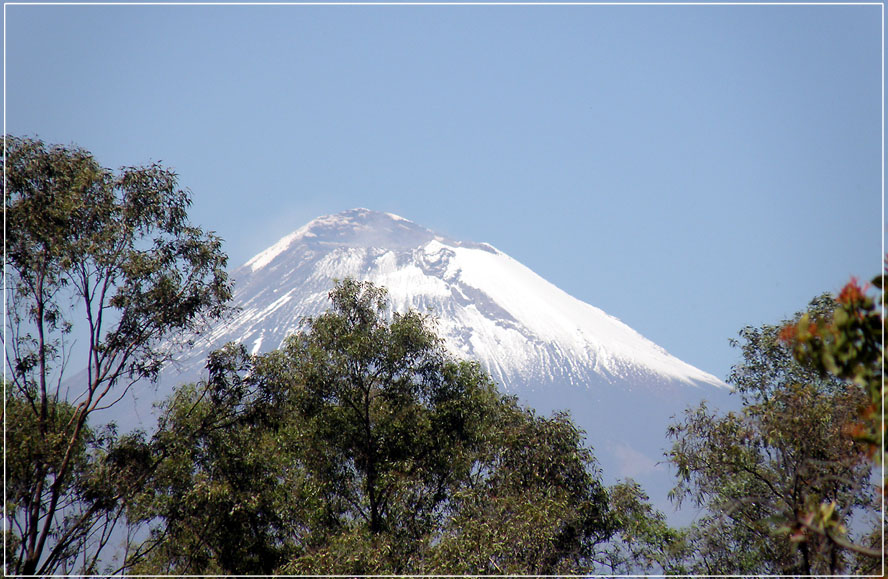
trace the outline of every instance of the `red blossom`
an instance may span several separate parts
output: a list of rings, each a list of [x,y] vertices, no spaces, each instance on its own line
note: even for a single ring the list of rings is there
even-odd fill
[[[853,304],[863,300],[865,292],[867,291],[868,287],[860,287],[857,279],[852,277],[851,281],[843,287],[837,299],[838,302],[845,305]]]
[[[793,324],[786,324],[780,331],[778,335],[778,340],[786,344],[792,344],[796,339],[798,332],[797,326]]]

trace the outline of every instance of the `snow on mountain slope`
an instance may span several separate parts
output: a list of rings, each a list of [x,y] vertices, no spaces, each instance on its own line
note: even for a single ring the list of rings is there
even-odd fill
[[[390,214],[357,209],[315,219],[249,260],[232,274],[235,284],[234,304],[243,309],[231,320],[213,330],[179,367],[189,378],[201,369],[207,353],[229,341],[244,343],[253,354],[277,348],[286,336],[300,329],[303,317],[317,315],[329,307],[327,296],[334,280],[349,277],[370,281],[388,289],[390,301],[397,312],[413,308],[437,318],[437,331],[450,351],[461,358],[478,360],[507,392],[543,390],[551,383],[567,383],[583,389],[593,387],[673,389],[678,385],[724,387],[722,381],[674,357],[615,318],[590,305],[573,298],[491,245],[450,240],[403,218]]]

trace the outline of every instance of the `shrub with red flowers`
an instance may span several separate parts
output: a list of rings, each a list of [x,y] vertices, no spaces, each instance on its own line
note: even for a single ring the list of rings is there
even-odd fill
[[[800,363],[809,364],[825,375],[832,375],[857,385],[866,392],[868,403],[860,409],[859,420],[847,425],[846,432],[856,440],[866,445],[868,459],[875,464],[884,464],[885,458],[884,442],[885,426],[883,416],[885,398],[884,383],[884,364],[885,302],[884,273],[862,287],[854,278],[837,294],[835,310],[830,320],[817,320],[805,315],[796,323],[785,326],[780,333],[780,340],[792,347],[794,356]],[[844,529],[836,523],[833,515],[835,504],[824,502],[815,508],[799,514],[795,522],[793,536],[794,540],[804,540],[807,533],[813,532],[826,537],[843,547],[865,557],[882,558],[882,550],[873,548],[881,543],[881,537],[871,537],[870,546],[851,544],[844,537]]]
[[[882,312],[884,305],[884,294],[876,298],[867,295],[871,285],[862,286],[853,278],[841,291],[836,299],[836,307],[831,320],[826,323],[803,316],[798,323],[784,327],[780,335],[782,340],[792,346],[794,355],[800,362],[812,365],[824,374],[830,374],[857,384],[867,392],[871,403],[861,410],[860,422],[849,426],[857,439],[869,444],[869,458],[880,464],[884,454],[877,452],[881,446],[884,453],[882,411],[884,404],[883,371],[883,338],[885,322]],[[872,286],[882,292],[884,275],[872,280]]]

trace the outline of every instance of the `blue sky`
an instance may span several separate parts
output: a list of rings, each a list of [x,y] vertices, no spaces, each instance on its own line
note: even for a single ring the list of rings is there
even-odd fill
[[[724,378],[738,355],[727,343],[743,325],[780,321],[823,291],[837,291],[852,274],[867,279],[880,270],[882,250],[882,5],[708,6],[65,6],[5,5],[5,131],[85,147],[110,168],[159,161],[175,169],[193,194],[192,219],[224,237],[232,268],[316,216],[359,206],[396,213],[452,237],[492,243],[569,293],[616,316],[684,360]]]

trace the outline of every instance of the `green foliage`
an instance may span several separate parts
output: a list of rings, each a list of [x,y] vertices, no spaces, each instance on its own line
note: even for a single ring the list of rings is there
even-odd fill
[[[193,226],[187,220],[188,193],[178,188],[175,174],[158,165],[122,169],[117,175],[101,166],[83,149],[44,145],[41,141],[7,137],[5,143],[6,286],[8,290],[8,338],[4,348],[10,373],[8,418],[20,426],[9,460],[29,468],[8,514],[17,547],[11,572],[27,574],[49,574],[71,569],[71,553],[81,554],[83,571],[90,571],[120,515],[120,504],[146,476],[131,461],[146,449],[138,435],[119,439],[112,429],[96,435],[87,427],[90,415],[118,401],[136,379],[154,379],[171,350],[166,345],[174,338],[197,331],[206,317],[219,317],[230,294],[220,239]],[[85,360],[71,360],[67,350],[75,324],[88,345]],[[63,387],[65,366],[85,368],[85,377]],[[74,311],[84,313],[79,322],[70,317]]]
[[[743,411],[717,415],[703,405],[686,413],[684,420],[671,426],[668,434],[675,442],[669,458],[678,470],[678,482],[672,496],[679,502],[688,498],[708,511],[688,537],[698,554],[693,572],[710,574],[811,573],[839,573],[847,567],[846,557],[833,543],[813,537],[806,541],[791,540],[785,523],[824,501],[835,505],[831,515],[843,526],[857,510],[868,507],[870,467],[862,462],[864,447],[845,434],[847,425],[853,421],[865,399],[857,388],[848,388],[843,381],[820,375],[816,368],[797,363],[790,349],[779,338],[781,326],[766,325],[759,328],[746,328],[741,332],[743,361],[734,367],[728,380],[744,403]],[[833,301],[826,296],[813,300],[806,313],[795,316],[796,323],[805,316],[824,320],[830,317]]]
[[[7,442],[6,463],[7,467],[6,488],[12,531],[8,537],[7,563],[11,569],[23,569],[28,552],[22,543],[29,538],[22,523],[33,513],[44,513],[46,505],[41,502],[50,491],[41,492],[50,480],[61,498],[58,502],[53,525],[54,532],[51,555],[57,562],[59,573],[97,573],[101,549],[108,542],[112,530],[124,513],[127,496],[144,481],[151,461],[149,450],[139,433],[119,437],[112,425],[94,431],[87,424],[77,432],[78,438],[74,440],[67,439],[70,423],[78,416],[75,405],[53,400],[47,405],[46,436],[40,434],[39,418],[28,401],[11,388],[7,388],[4,414]],[[65,465],[66,470],[61,473],[59,465]]]
[[[140,498],[145,518],[161,522],[142,548],[151,554],[138,571],[181,573],[234,573],[343,574],[410,573],[559,572],[589,568],[598,546],[613,534],[605,489],[601,488],[591,451],[583,446],[581,435],[565,415],[542,419],[498,394],[488,377],[474,364],[453,361],[445,352],[426,318],[415,313],[387,313],[384,289],[346,279],[331,292],[332,310],[307,322],[307,330],[290,338],[280,350],[252,358],[241,347],[231,346],[211,356],[209,380],[181,390],[169,401],[156,441],[171,457],[157,472],[152,489]]]
[[[549,574],[580,573],[593,567],[597,562],[601,547],[614,533],[614,525],[607,506],[608,498],[598,479],[597,467],[591,451],[583,445],[582,436],[566,414],[557,414],[550,418],[538,418],[532,411],[518,407],[513,399],[505,398],[500,402],[491,437],[479,457],[472,474],[454,498],[453,515],[444,528],[442,537],[432,558],[432,565],[436,572],[470,574]]]
[[[688,574],[688,562],[693,557],[687,539],[687,530],[674,529],[667,524],[664,515],[649,505],[649,498],[638,484],[630,479],[619,483],[609,489],[611,507],[615,523],[620,538],[606,554],[607,565],[616,572],[631,574],[647,573],[668,574]]]
[[[211,405],[202,393],[192,387],[181,389],[154,442],[155,447],[167,457],[158,467],[151,482],[152,487],[138,501],[138,511],[148,523],[158,516],[164,516],[169,523],[163,528],[154,527],[149,558],[134,570],[177,574],[195,570],[208,573],[233,572],[245,574],[268,573],[282,561],[286,552],[278,546],[292,531],[281,519],[291,501],[296,503],[301,497],[296,493],[300,472],[287,470],[288,464],[275,448],[275,433],[262,430],[254,416],[237,409],[226,412],[220,407]]]
[[[297,443],[314,458],[313,472],[324,487],[338,489],[341,500],[354,506],[337,515],[342,525],[347,520],[364,520],[371,534],[387,531],[412,539],[431,522],[436,506],[445,499],[453,478],[465,476],[470,464],[466,459],[479,443],[479,430],[496,391],[476,365],[456,363],[446,359],[436,337],[417,313],[394,314],[391,323],[384,321],[384,290],[348,280],[332,291],[333,311],[309,322],[312,331],[293,338],[281,351],[294,365],[292,375],[302,387],[293,389],[294,405],[303,422]]]

